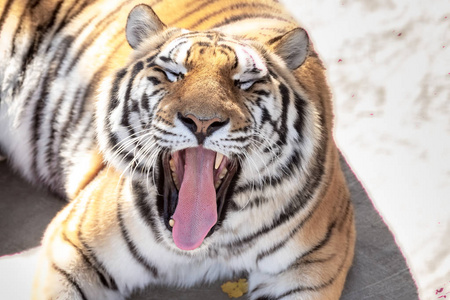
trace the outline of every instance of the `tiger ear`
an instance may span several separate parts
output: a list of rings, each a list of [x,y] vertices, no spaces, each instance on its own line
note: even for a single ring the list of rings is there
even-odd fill
[[[131,11],[128,16],[126,27],[126,34],[127,40],[130,46],[135,49],[141,44],[143,40],[157,34],[165,29],[166,25],[162,22],[150,6],[143,4],[141,4],[134,7]]]
[[[300,28],[296,28],[280,36],[276,37],[272,39],[268,42],[273,51],[282,58],[290,69],[293,70],[297,69],[298,67],[302,65],[306,58],[308,53],[310,41],[308,35],[304,29]]]

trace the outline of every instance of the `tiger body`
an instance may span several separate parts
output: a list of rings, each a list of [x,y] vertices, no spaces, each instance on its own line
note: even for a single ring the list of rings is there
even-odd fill
[[[105,0],[101,1],[7,0],[0,7],[1,53],[0,148],[13,167],[34,183],[46,186],[70,202],[51,222],[44,236],[42,255],[35,279],[33,299],[125,299],[133,290],[150,285],[188,286],[243,274],[249,275],[249,299],[338,299],[353,257],[354,239],[353,210],[332,135],[332,107],[323,67],[305,34],[278,3],[270,1],[149,1],[148,6],[132,9],[143,1]],[[217,152],[226,155],[216,166]]]

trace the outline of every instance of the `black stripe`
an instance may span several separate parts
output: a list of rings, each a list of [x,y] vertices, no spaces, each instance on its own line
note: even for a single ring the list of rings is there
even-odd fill
[[[86,149],[84,149],[80,150],[80,147],[83,143],[83,141],[86,141],[86,136],[92,134],[94,137],[95,133],[92,129],[95,127],[93,123],[94,121],[94,117],[90,111],[89,111],[85,113],[85,115],[80,115],[80,121],[86,119],[84,118],[88,118],[88,122],[86,122],[85,127],[79,131],[85,133],[85,135],[81,135],[75,144],[74,148],[72,149],[72,153],[85,153]],[[93,138],[88,141],[89,143],[85,145],[88,145],[87,149],[91,149],[92,146],[96,147],[96,142]]]
[[[53,165],[56,159],[55,154],[53,150],[54,141],[57,129],[58,124],[57,123],[57,118],[60,114],[60,111],[62,107],[62,102],[64,98],[65,94],[64,93],[58,98],[55,109],[51,113],[51,118],[49,121],[49,127],[50,134],[47,140],[45,147],[44,154],[45,160],[51,172],[50,176],[57,176],[59,182],[64,182],[60,176],[65,176],[62,171],[60,175],[54,172],[57,171],[57,166]]]
[[[193,43],[186,53],[185,62],[184,64],[189,68],[192,64],[193,60],[195,64],[196,57],[192,58],[191,59],[191,54],[195,46],[201,48],[199,52],[201,53],[199,54],[203,54],[204,52],[203,48],[208,48],[212,46],[212,44],[208,42],[200,41],[196,41],[198,42]]]
[[[302,209],[303,209],[310,200],[309,198],[303,197],[302,192],[304,191],[300,191],[283,211],[270,225],[266,225],[256,232],[243,238],[240,238],[238,241],[227,244],[226,247],[231,249],[241,247],[249,243],[255,239],[260,237],[260,236],[269,232],[288,222],[292,218]],[[308,217],[305,218],[308,219]]]
[[[153,108],[151,112],[150,112],[150,108],[149,104],[150,98],[154,97],[155,96],[159,93],[165,89],[162,88],[154,90],[150,95],[148,95],[144,93],[142,96],[141,101],[141,105],[143,109],[150,113],[150,119],[150,120],[145,120],[149,123],[151,123],[151,120],[153,118],[153,114],[152,114],[156,106],[156,104]]]
[[[188,6],[190,9],[190,10],[185,12],[183,15],[178,18],[174,20],[170,23],[167,25],[172,26],[173,26],[182,20],[190,16],[195,13],[205,9],[205,7],[206,7],[220,0],[207,0],[203,2],[199,1],[200,0],[191,1],[193,2],[188,5]],[[196,5],[194,7],[194,3],[198,5]]]
[[[94,200],[91,196],[89,198],[82,208],[84,209],[77,225],[77,237],[83,248],[89,255],[90,260],[92,260],[96,266],[98,266],[101,271],[107,275],[110,279],[111,289],[117,289],[117,285],[112,275],[109,274],[102,262],[98,259],[96,254],[95,249],[88,245],[83,236],[83,225],[86,220],[87,214],[91,212],[90,207]],[[76,209],[75,206],[80,204],[81,198],[78,198],[74,201],[78,201],[72,205],[73,207],[69,215],[64,221],[63,225],[65,229],[69,218]]]
[[[91,258],[90,258],[84,253],[82,249],[75,245],[67,236],[63,230],[62,236],[63,240],[70,244],[77,252],[80,255],[87,266],[95,271],[100,281],[104,287],[113,290],[118,290],[118,288],[113,278],[108,274],[107,275],[109,278],[109,282],[106,278],[103,273],[103,272],[107,273],[106,272],[103,267],[99,265],[97,261],[93,258],[94,262],[91,262]]]
[[[117,159],[121,163],[125,162],[130,164],[129,168],[131,168],[136,172],[141,173],[139,174],[144,174],[148,172],[152,172],[153,168],[142,165],[142,162],[138,161],[135,155],[134,156],[135,151],[133,150],[128,151],[130,152],[124,153],[122,149],[121,153],[121,157]],[[108,139],[109,145],[112,149],[113,150],[117,148],[119,146],[120,148],[120,143],[117,136],[113,133],[111,131],[108,135]],[[138,149],[142,149],[142,146],[138,144],[133,143],[133,146]]]
[[[79,0],[75,2],[75,5],[73,5],[67,10],[65,15],[60,23],[56,28],[53,35],[57,35],[60,31],[80,14],[86,7],[91,5],[92,3],[81,2]],[[81,3],[80,7],[72,14],[72,10],[75,10],[76,6]],[[91,17],[90,22],[92,19]]]
[[[52,63],[48,68],[46,73],[40,81],[38,89],[39,96],[38,94],[32,115],[35,117],[32,120],[30,128],[32,132],[32,145],[34,146],[32,149],[32,161],[31,170],[37,179],[39,177],[39,173],[37,169],[37,162],[39,149],[37,147],[37,143],[40,138],[40,131],[46,129],[42,127],[43,117],[44,119],[43,112],[45,107],[48,103],[51,87],[58,75],[58,71],[66,56],[69,47],[75,39],[73,36],[67,36],[62,42],[52,59]],[[26,105],[30,102],[35,93],[32,91],[26,101]]]
[[[48,22],[41,24],[37,25],[36,30],[33,36],[33,40],[30,44],[27,53],[22,60],[22,65],[20,70],[25,70],[25,68],[34,57],[37,52],[39,47],[40,47],[43,40],[47,35],[49,31],[54,24],[57,16],[62,6],[63,1],[58,2],[50,17],[45,20]],[[32,9],[35,5],[36,3],[30,3]],[[52,62],[54,61],[52,58]]]
[[[186,136],[185,135],[181,135],[170,132],[157,126],[157,124],[154,124],[156,125],[152,128],[154,129],[158,132],[164,134],[164,135],[177,136],[184,138],[186,138]]]
[[[286,85],[280,82],[279,89],[282,99],[282,111],[280,119],[281,123],[279,128],[277,130],[278,136],[279,134],[279,139],[277,143],[280,147],[286,144],[287,135],[288,131],[287,124],[287,113],[290,100],[289,90]]]
[[[33,9],[37,6],[39,5],[41,0],[32,0],[31,4],[30,2],[30,7]]]
[[[25,16],[28,12],[27,8],[28,4],[28,2],[24,10],[19,18],[20,22],[19,21],[19,25],[16,29],[13,35],[12,42],[11,58],[14,56],[16,47],[16,40],[20,34],[23,28],[23,26],[25,22]],[[17,83],[16,87],[17,86],[21,85],[21,83]],[[1,33],[1,29],[0,27],[0,31]]]
[[[130,111],[131,112],[137,113],[139,114],[140,112],[139,101],[133,100],[131,100]]]
[[[326,160],[326,156],[328,149],[327,144],[328,138],[328,134],[325,125],[324,110],[322,105],[322,109],[319,112],[319,119],[321,128],[324,128],[319,143],[318,153],[311,173],[310,179],[307,183],[300,197],[306,200],[311,198],[314,192],[322,181],[325,173]],[[318,200],[308,214],[291,232],[289,236],[281,241],[274,247],[270,251],[265,252],[264,256],[270,255],[286,244],[293,235],[295,235],[312,216],[320,203],[323,199],[323,194],[328,188],[328,182],[327,185],[322,188],[322,194],[318,196]],[[332,164],[329,171],[331,175],[334,171],[334,165]],[[253,239],[259,236],[253,234]],[[229,244],[233,247],[235,243]],[[322,102],[326,99],[321,98]]]
[[[155,55],[153,55],[147,58],[146,61],[147,63],[152,64],[154,61],[156,57],[156,53]]]
[[[266,96],[266,97],[272,94],[268,91],[264,90],[254,90],[253,93],[254,93],[261,96]]]
[[[4,10],[0,18],[0,33],[2,32],[3,26],[8,15],[11,7],[14,0],[8,0],[4,8]]]
[[[53,170],[54,174],[63,174],[62,161],[63,157],[60,150],[63,146],[64,142],[71,137],[73,133],[78,127],[79,122],[84,114],[86,107],[86,103],[89,97],[93,92],[98,83],[99,77],[106,69],[105,67],[107,63],[100,67],[97,71],[92,77],[87,87],[80,87],[77,92],[68,111],[64,112],[70,116],[66,117],[64,123],[61,127],[61,129],[59,132],[59,143],[54,143],[53,148],[52,160]],[[56,122],[56,118],[54,118],[54,122]],[[72,165],[70,162],[68,166]]]
[[[298,293],[308,291],[317,292],[321,289],[326,288],[334,282],[341,272],[344,266],[348,256],[351,244],[347,242],[346,247],[345,253],[341,263],[336,272],[331,276],[329,280],[318,285],[312,286],[302,286],[289,290],[278,296],[266,295],[260,297],[256,299],[263,299],[280,300],[285,297]],[[335,257],[335,253],[327,258],[323,259],[319,259],[310,261],[304,261],[305,264],[309,263],[313,263],[324,262]],[[346,241],[348,241],[351,230],[351,226],[350,225],[347,231],[347,235]]]
[[[186,41],[180,41],[177,45],[173,46],[173,48],[169,51],[168,56],[168,57],[172,58],[173,52],[177,50],[180,46],[185,44],[189,41],[184,40]]]
[[[119,95],[119,87],[120,89],[122,79],[124,78],[127,73],[127,69],[123,68],[116,73],[114,81],[112,85],[111,93],[108,110],[108,115],[119,105],[120,101],[118,97]]]
[[[21,70],[25,70],[27,65],[32,61],[36,54],[44,38],[48,37],[50,35],[52,27],[53,27],[56,21],[56,18],[62,6],[63,1],[59,1],[51,16],[48,23],[40,24],[36,27],[36,31],[33,36],[33,40],[29,47],[27,52],[25,56],[23,57],[22,62]],[[62,27],[66,21],[64,17],[58,27]],[[49,43],[45,52],[49,52],[49,51],[53,44]],[[65,45],[66,39],[57,47],[60,49],[61,45]],[[53,36],[57,33],[59,28],[53,32]],[[53,58],[51,61],[54,62]],[[91,21],[89,19],[88,23]],[[27,103],[24,105],[27,106]],[[70,45],[66,46],[69,47]],[[77,33],[74,34],[77,35]]]
[[[122,237],[125,241],[128,249],[136,261],[142,265],[145,269],[152,273],[153,277],[158,277],[158,271],[156,267],[149,263],[139,251],[137,247],[131,238],[124,223],[122,215],[122,211],[120,203],[120,199],[117,202],[117,217],[119,226],[121,231]],[[122,192],[123,186],[123,182],[119,193],[120,195]]]
[[[279,300],[287,296],[298,293],[306,291],[315,291],[315,292],[321,289],[325,288],[334,283],[334,282],[337,278],[343,269],[349,253],[350,247],[352,246],[351,244],[347,242],[347,244],[344,256],[340,265],[337,270],[331,277],[329,280],[319,285],[313,286],[303,286],[292,289],[275,298],[275,300]],[[347,237],[346,241],[348,241],[351,230],[351,226],[350,225],[347,231]]]
[[[295,128],[299,136],[299,141],[302,142],[304,137],[303,136],[303,131],[305,120],[305,111],[307,104],[306,100],[301,97],[298,93],[294,93],[295,101],[295,106],[297,113],[297,118],[294,124],[294,128]]]
[[[323,199],[323,195],[322,194],[318,196],[318,199],[305,218],[304,217],[293,230],[291,230],[290,234],[270,249],[258,254],[258,258],[259,260],[265,257],[274,253],[285,245],[304,225],[314,215],[315,211]],[[299,198],[303,198],[302,202],[311,200],[314,192],[321,182],[324,174],[324,168],[320,162],[317,162],[318,167],[319,171],[314,173],[311,179],[306,186],[302,191]],[[328,188],[328,182],[327,186],[323,188],[322,193],[325,193]],[[304,207],[307,204],[305,203],[300,209]],[[296,202],[294,199],[294,203]]]
[[[133,66],[130,77],[127,84],[127,88],[125,93],[124,100],[122,108],[122,112],[121,125],[128,129],[129,134],[131,137],[134,133],[134,131],[130,126],[128,117],[129,117],[128,103],[126,102],[130,101],[131,91],[133,86],[134,80],[137,75],[141,71],[144,69],[144,63],[141,61],[139,61]]]
[[[326,145],[319,153],[315,166],[311,172],[312,176],[303,189],[297,194],[279,217],[274,221],[272,226],[266,226],[254,233],[224,246],[230,249],[235,249],[243,246],[251,242],[262,235],[267,233],[285,223],[298,213],[312,198],[314,192],[322,181],[324,174],[324,169],[326,157]],[[311,218],[315,210],[322,200],[321,195],[319,195],[319,199],[308,214],[296,227],[287,238],[283,239],[276,247],[273,251],[276,251],[278,248],[283,246],[297,231],[301,229],[306,222]],[[326,191],[327,187],[323,187],[324,191]],[[270,252],[265,255],[272,254]],[[333,168],[329,171],[332,172]],[[326,138],[325,140],[325,146],[326,144]]]
[[[214,11],[203,17],[199,19],[194,23],[189,25],[190,28],[196,28],[196,27],[220,14],[225,13],[225,15],[230,15],[233,11],[237,11],[243,8],[251,7],[259,10],[266,9],[269,11],[273,12],[275,8],[275,7],[268,5],[260,3],[236,3],[238,4],[233,4],[226,7],[223,7],[218,10]],[[247,16],[252,15],[246,13]],[[227,17],[223,19],[227,20]],[[217,26],[213,26],[212,28],[216,27]]]
[[[223,48],[227,50],[231,53],[232,53],[234,57],[234,61],[233,65],[231,69],[233,70],[237,68],[239,61],[238,63],[238,58],[234,49],[230,46],[225,44],[218,45],[220,46],[218,47]],[[228,56],[229,58],[229,55]]]
[[[66,217],[62,222],[61,226],[62,228],[66,228],[68,223],[75,212],[79,203],[80,199],[76,199],[72,202],[71,203],[72,207],[71,207],[69,212]],[[70,280],[67,273],[58,267],[53,263],[52,262],[52,267],[67,279],[77,290],[80,295],[81,295],[82,299],[86,299],[83,293],[80,288],[76,283],[76,282]],[[58,231],[53,231],[47,243],[47,245],[51,245],[53,244],[56,237],[59,236]]]
[[[248,191],[252,189],[263,189],[269,185],[275,188],[283,182],[284,180],[292,177],[295,171],[299,168],[300,158],[301,154],[300,149],[296,149],[291,155],[285,164],[279,166],[285,171],[281,173],[283,174],[279,174],[275,177],[269,176],[264,176],[260,179],[263,183],[259,182],[259,180],[256,182],[250,182],[240,186],[236,187],[235,193],[243,193]],[[279,149],[274,154],[275,159],[279,153]],[[266,166],[270,165],[273,161],[269,161]]]
[[[48,33],[48,30],[52,28],[55,25],[56,19],[62,7],[64,0],[60,0],[56,5],[56,6],[52,14],[49,22],[45,25],[47,33]]]
[[[254,19],[258,18],[265,19],[277,20],[288,23],[292,22],[288,20],[283,18],[278,15],[274,15],[267,13],[257,13],[251,14],[247,13],[243,13],[241,14],[226,18],[222,21],[210,26],[211,28],[215,28],[227,25],[231,23],[240,21],[248,19]]]
[[[132,187],[134,198],[133,196],[134,203],[138,210],[142,219],[149,227],[156,236],[156,242],[162,241],[162,236],[161,232],[157,228],[156,222],[157,216],[153,212],[151,207],[148,202],[147,195],[148,195],[145,190],[141,185],[137,183],[133,183]],[[158,176],[159,178],[163,179],[163,176]],[[157,160],[161,162],[161,159]]]
[[[150,65],[152,66],[149,65],[148,67],[152,67],[153,69],[151,70],[156,71],[164,75],[165,76],[167,80],[169,80],[167,75],[166,71],[165,71],[160,68],[155,64]]]
[[[312,260],[308,260],[304,259],[301,263],[303,265],[314,264],[327,262],[331,260],[335,257],[336,257],[336,253],[333,253],[333,254],[325,258],[316,259]]]
[[[159,79],[153,76],[148,76],[147,79],[149,81],[155,86],[160,84],[162,82]]]
[[[62,5],[64,1],[60,0],[56,5],[55,9],[52,12],[52,16],[48,19],[49,21],[43,24],[39,24],[37,27],[37,37],[39,38],[34,40],[34,46],[35,48],[32,54],[33,57],[44,38],[48,36],[51,32],[52,28],[55,24],[56,23],[56,19],[62,7]],[[50,43],[47,48],[47,52],[52,44],[53,43]],[[30,47],[31,51],[33,47]],[[31,56],[30,61],[32,58]]]
[[[87,300],[86,296],[85,295],[73,276],[68,273],[62,269],[58,267],[55,263],[52,263],[52,268],[54,269],[64,277],[69,282],[71,286],[73,286],[83,300]]]
[[[328,227],[324,237],[316,244],[307,251],[302,254],[301,255],[301,256],[296,259],[296,261],[291,264],[286,268],[287,270],[292,269],[294,269],[300,267],[303,263],[303,258],[319,250],[325,246],[326,246],[328,242],[329,242],[333,231],[336,226],[336,222],[332,222]],[[258,254],[257,261],[259,261],[259,256]],[[284,270],[279,273],[286,271]]]
[[[133,0],[129,0],[121,5],[111,12],[105,17],[100,21],[95,24],[95,30],[91,31],[82,44],[77,50],[76,54],[71,57],[71,62],[65,73],[66,75],[71,72],[74,67],[80,60],[80,58],[83,54],[100,35],[105,32],[105,28],[106,28],[117,19],[114,16],[124,8],[122,7]],[[119,35],[123,35],[122,31]]]
[[[172,62],[173,63],[175,62],[169,57],[163,56],[159,56],[159,59],[166,63]]]

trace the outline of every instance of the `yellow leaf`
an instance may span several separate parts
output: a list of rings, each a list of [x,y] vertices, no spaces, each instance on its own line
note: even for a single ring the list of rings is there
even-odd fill
[[[222,290],[225,294],[226,292],[230,298],[238,298],[244,295],[248,290],[248,284],[246,279],[240,279],[237,281],[229,281],[221,285]]]

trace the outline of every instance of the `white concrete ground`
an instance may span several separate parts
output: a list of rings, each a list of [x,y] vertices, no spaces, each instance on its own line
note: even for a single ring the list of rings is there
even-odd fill
[[[419,288],[421,299],[437,299],[450,298],[450,0],[419,1],[411,0],[282,0],[309,33],[328,70],[329,81],[334,94],[336,117],[336,139],[347,160],[366,188],[375,204],[395,235],[398,243],[407,259]]]

